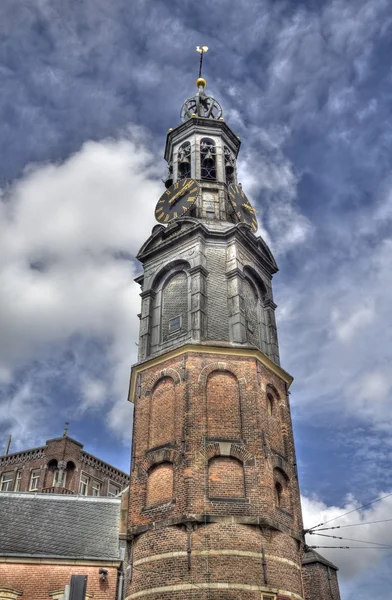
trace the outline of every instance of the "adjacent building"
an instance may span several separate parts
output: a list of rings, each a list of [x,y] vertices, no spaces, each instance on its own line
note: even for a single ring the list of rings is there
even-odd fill
[[[79,494],[83,496],[98,496],[115,497],[128,485],[129,475],[85,451],[82,444],[65,434],[61,437],[50,439],[43,446],[0,456],[0,492],[31,492],[65,494]]]
[[[66,584],[70,583],[72,574],[87,576],[87,589],[86,600],[118,600],[122,599],[124,547],[120,539],[122,525],[121,516],[121,498],[86,497],[69,494],[49,494],[3,492],[0,496],[0,600],[62,600]]]

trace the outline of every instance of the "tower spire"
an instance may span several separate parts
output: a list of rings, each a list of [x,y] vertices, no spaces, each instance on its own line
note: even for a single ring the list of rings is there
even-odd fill
[[[202,72],[203,56],[208,50],[208,46],[197,46],[196,49],[196,51],[200,53],[199,73],[198,77],[200,78],[198,79],[202,78]]]

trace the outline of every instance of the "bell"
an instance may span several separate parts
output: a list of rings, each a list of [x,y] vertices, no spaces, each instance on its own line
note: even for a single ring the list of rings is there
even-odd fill
[[[189,156],[183,152],[181,158],[180,156],[179,163],[180,165],[184,164],[188,164],[190,163]]]
[[[234,172],[234,167],[231,161],[230,160],[226,160],[225,164],[225,168],[226,172],[228,175],[232,175]]]
[[[164,182],[166,189],[170,188],[172,186],[173,182],[173,176],[170,172]]]
[[[204,161],[203,161],[206,166],[212,166],[214,163],[214,158],[210,150],[209,148],[204,158]]]

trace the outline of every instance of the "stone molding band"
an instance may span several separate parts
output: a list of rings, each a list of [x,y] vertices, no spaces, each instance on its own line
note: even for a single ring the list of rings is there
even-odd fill
[[[171,592],[180,592],[188,590],[200,589],[221,590],[227,590],[258,591],[268,593],[273,593],[282,595],[299,600],[304,600],[302,596],[288,591],[276,588],[246,584],[224,583],[199,583],[195,584],[189,583],[187,584],[181,584],[169,586],[164,586],[141,591],[128,595],[124,600],[131,600],[151,594],[157,594]]]
[[[233,550],[217,550],[213,549],[207,550],[192,550],[192,556],[222,556],[224,555],[262,558],[262,554],[256,552]],[[134,561],[133,565],[136,566],[138,565],[161,560],[179,557],[187,557],[187,551],[176,551],[157,555],[153,555]],[[302,568],[296,563],[288,559],[271,554],[265,554],[265,558],[270,560],[284,563],[294,567],[299,570]]]

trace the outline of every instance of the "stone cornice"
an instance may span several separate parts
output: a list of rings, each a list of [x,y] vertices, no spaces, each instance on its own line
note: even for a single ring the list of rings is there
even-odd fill
[[[295,539],[301,542],[303,541],[303,534],[283,525],[274,519],[267,517],[245,516],[241,517],[231,516],[218,516],[204,513],[202,514],[185,515],[164,519],[148,524],[136,526],[129,529],[127,538],[130,540],[139,535],[147,531],[172,526],[189,523],[196,523],[202,525],[209,523],[229,523],[271,528],[288,534]]]
[[[186,344],[171,351],[135,364],[132,368],[131,373],[128,397],[128,401],[132,402],[135,395],[136,378],[138,374],[148,369],[166,361],[188,354],[204,354],[228,356],[234,357],[237,356],[240,358],[247,357],[256,359],[268,369],[281,378],[289,387],[293,381],[293,377],[280,367],[271,361],[266,355],[256,348],[243,347],[223,344],[215,345],[200,343],[202,344]]]

